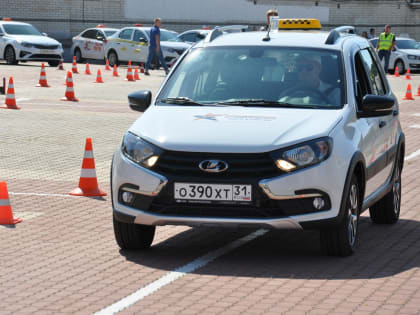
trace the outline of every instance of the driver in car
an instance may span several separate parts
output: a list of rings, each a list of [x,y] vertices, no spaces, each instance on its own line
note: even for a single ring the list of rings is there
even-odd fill
[[[334,105],[339,105],[341,100],[340,92],[339,88],[323,81],[322,80],[320,75],[322,70],[321,62],[316,57],[302,56],[296,60],[294,69],[297,73],[299,82],[297,88],[302,89],[302,95],[306,91],[308,91],[308,96],[312,96],[319,99],[319,101],[324,102],[328,101],[329,104]],[[313,93],[310,93],[312,89]]]

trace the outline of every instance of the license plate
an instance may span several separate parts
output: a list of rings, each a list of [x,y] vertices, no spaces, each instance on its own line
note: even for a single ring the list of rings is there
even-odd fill
[[[40,51],[41,54],[49,54],[53,52],[52,50],[42,49]]]
[[[223,201],[246,202],[252,202],[252,185],[220,184],[182,183],[174,183],[174,198],[178,200],[187,200],[210,201]]]

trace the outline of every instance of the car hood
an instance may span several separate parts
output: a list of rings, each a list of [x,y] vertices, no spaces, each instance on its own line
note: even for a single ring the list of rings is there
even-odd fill
[[[412,55],[420,56],[420,49],[398,49],[401,51],[407,54]]]
[[[51,45],[59,45],[60,43],[56,40],[52,38],[46,36],[28,35],[6,35],[9,37],[15,39],[20,42],[28,42],[33,44],[37,44],[46,45],[44,44]]]
[[[166,47],[176,49],[181,49],[185,50],[192,46],[190,44],[183,42],[164,41],[162,41],[160,42],[160,43],[162,47]]]
[[[275,108],[223,107],[192,107],[170,106],[152,106],[130,127],[129,131],[162,148],[168,150],[198,152],[241,153],[249,153],[266,152],[303,141],[329,135],[330,130],[342,119],[342,110],[330,110]]]

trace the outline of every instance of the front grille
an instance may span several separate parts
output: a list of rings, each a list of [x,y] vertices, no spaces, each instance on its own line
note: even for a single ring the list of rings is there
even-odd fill
[[[59,46],[57,45],[48,45],[38,44],[34,44],[33,46],[38,49],[54,49],[54,50],[59,48]]]
[[[275,165],[273,160],[268,153],[246,154],[218,153],[202,153],[186,152],[164,151],[159,159],[155,169],[157,172],[167,176],[195,176],[207,178],[254,178],[258,179],[274,177],[283,174]],[[218,173],[210,173],[202,171],[198,165],[205,160],[221,160],[227,163],[229,167],[226,172]]]
[[[61,59],[61,57],[60,55],[50,54],[32,54],[30,57],[30,59]]]

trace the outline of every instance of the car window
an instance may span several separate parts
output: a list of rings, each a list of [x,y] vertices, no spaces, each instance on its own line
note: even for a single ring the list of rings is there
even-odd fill
[[[107,30],[105,31],[106,37],[107,37],[111,36],[117,32],[116,30]]]
[[[363,62],[367,77],[370,87],[370,93],[378,95],[385,95],[386,91],[378,66],[372,56],[368,49],[364,49],[360,51],[361,62]]]
[[[97,31],[93,29],[92,30],[88,30],[84,32],[81,36],[85,38],[93,39],[97,39],[96,38]]]
[[[36,28],[31,25],[17,24],[4,24],[3,26],[6,33],[13,35],[37,35],[42,36],[42,35]]]
[[[396,40],[396,46],[400,49],[418,49],[419,47],[417,42],[413,40],[408,40],[408,39],[406,40]]]
[[[344,93],[343,70],[341,52],[324,49],[249,46],[243,47],[232,46],[234,47],[216,47],[196,48],[184,58],[159,95],[159,100],[166,98],[179,97],[187,97],[201,103],[229,103],[233,105],[237,102],[249,100],[262,100],[280,103],[287,103],[293,106],[300,107],[341,108],[344,103]]]
[[[161,30],[160,33],[160,40],[163,41],[173,41],[178,42],[180,41],[178,37],[177,38],[177,33],[164,30]]]
[[[143,31],[136,29],[134,33],[133,41],[138,42],[140,42],[140,39],[143,38],[147,41],[147,37]]]
[[[195,42],[199,40],[199,38],[198,38],[196,33],[187,33],[180,36],[180,37],[182,40],[183,41],[191,42]]]
[[[375,46],[375,49],[378,41],[378,39],[374,39],[370,41],[372,44],[374,48]]]
[[[122,30],[119,34],[119,37],[120,39],[131,40],[132,32],[133,34],[133,29],[126,29]]]

